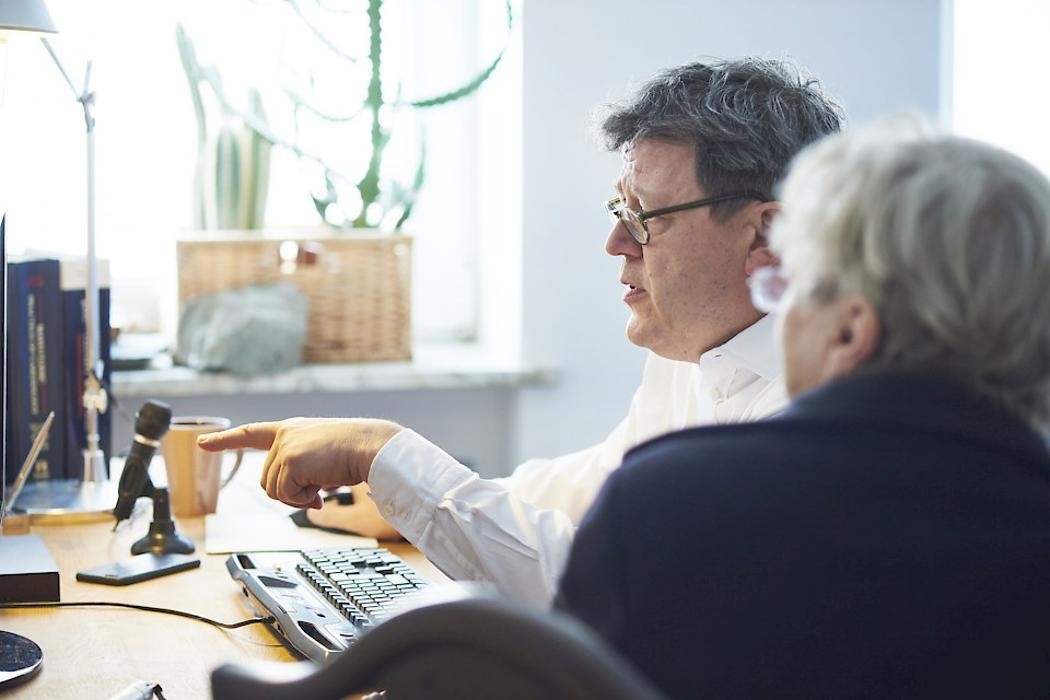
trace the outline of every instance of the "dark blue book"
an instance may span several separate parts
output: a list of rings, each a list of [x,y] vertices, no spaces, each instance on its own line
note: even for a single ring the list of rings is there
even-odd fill
[[[55,422],[69,418],[65,400],[62,343],[62,300],[59,286],[60,262],[54,259],[35,259],[8,263],[8,304],[10,323],[8,330],[9,367],[8,422],[10,443],[7,458],[7,477],[12,478],[12,472],[25,457],[34,437],[50,411],[55,411]],[[32,480],[64,477],[67,458],[64,435],[51,430],[31,474]]]
[[[87,445],[85,415],[83,399],[87,374],[86,357],[87,350],[85,289],[87,272],[84,259],[62,260],[61,275],[61,288],[63,312],[65,387],[65,399],[69,412],[66,420],[60,423],[56,419],[55,428],[61,426],[68,446],[66,474],[68,478],[83,478],[83,451]],[[99,355],[103,369],[101,378],[106,386],[111,386],[111,358],[110,293],[108,269],[104,262],[98,264],[99,292]],[[111,409],[99,415],[98,429],[100,445],[107,467],[112,456],[112,426]]]
[[[6,381],[7,385],[5,433],[6,437],[5,478],[8,483],[14,480],[19,468],[19,455],[28,451],[29,447],[27,443],[30,387],[28,336],[29,325],[26,301],[27,293],[26,282],[11,263],[7,265],[7,289],[6,294],[7,310],[6,350],[7,354]]]
[[[8,429],[9,425],[7,403],[7,349],[8,345],[7,326],[7,282],[6,241],[6,212],[0,211],[0,315],[0,337],[3,341],[0,347],[0,391],[0,420],[3,424],[3,433],[0,433],[0,472],[3,476],[0,480],[0,511],[5,510],[7,497],[6,482],[6,468],[7,452],[9,441]]]

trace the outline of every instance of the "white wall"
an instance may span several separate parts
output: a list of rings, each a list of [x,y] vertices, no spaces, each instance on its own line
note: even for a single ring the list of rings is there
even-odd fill
[[[656,71],[700,56],[733,57],[744,55],[791,56],[822,79],[827,89],[842,100],[854,125],[892,110],[917,109],[936,116],[939,104],[940,0],[735,0],[651,0],[645,3],[626,0],[525,0],[523,33],[524,113],[523,343],[526,360],[563,367],[565,381],[556,387],[524,390],[518,399],[514,453],[518,457],[560,453],[599,441],[622,416],[639,378],[644,354],[627,343],[622,332],[627,318],[618,281],[620,265],[602,251],[608,225],[600,204],[610,196],[619,166],[618,157],[603,153],[588,133],[593,106],[622,96],[629,83],[643,80]]]
[[[526,457],[557,454],[598,442],[624,414],[639,377],[644,354],[625,340],[626,307],[620,302],[619,263],[603,252],[608,222],[600,204],[609,197],[619,168],[618,157],[603,152],[590,133],[592,108],[623,95],[630,83],[641,81],[657,70],[701,56],[790,55],[819,76],[828,90],[843,101],[854,125],[891,110],[919,109],[936,116],[941,65],[940,0],[737,0],[731,3],[713,0],[629,2],[625,0],[525,0],[523,7],[523,118],[524,188],[521,275],[523,357],[529,362],[561,368],[563,381],[554,387],[450,392],[420,391],[373,394],[230,398],[208,397],[176,401],[176,412],[222,414],[241,422],[294,415],[382,415],[408,424],[458,456],[471,459],[484,475],[501,473]],[[129,435],[119,419],[115,438],[119,450]]]

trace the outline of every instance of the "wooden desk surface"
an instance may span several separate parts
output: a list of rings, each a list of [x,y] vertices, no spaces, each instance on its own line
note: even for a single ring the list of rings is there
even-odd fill
[[[36,679],[2,694],[4,698],[78,699],[87,698],[105,700],[138,680],[160,684],[170,700],[210,698],[209,674],[213,668],[225,662],[259,660],[294,662],[298,658],[263,624],[227,631],[198,621],[167,615],[120,608],[72,608],[0,610],[0,629],[27,636],[41,646],[44,654],[43,665]],[[240,599],[239,589],[226,572],[224,563],[228,555],[204,555],[204,518],[177,519],[178,531],[196,544],[202,567],[123,587],[117,587],[77,582],[75,572],[130,556],[130,545],[146,533],[151,516],[149,510],[113,534],[113,521],[71,525],[32,525],[30,532],[42,536],[60,569],[61,601],[117,601],[183,610],[224,622],[234,622],[254,617]],[[408,543],[386,543],[387,547],[432,582],[448,580]]]

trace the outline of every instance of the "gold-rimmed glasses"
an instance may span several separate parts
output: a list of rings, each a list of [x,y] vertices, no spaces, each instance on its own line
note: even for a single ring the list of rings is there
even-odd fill
[[[649,211],[637,210],[628,207],[619,196],[613,198],[604,203],[613,223],[622,222],[634,240],[641,245],[646,245],[650,239],[647,221],[654,218],[677,212],[711,205],[736,199],[748,198],[766,202],[769,198],[756,191],[747,191],[725,194]]]

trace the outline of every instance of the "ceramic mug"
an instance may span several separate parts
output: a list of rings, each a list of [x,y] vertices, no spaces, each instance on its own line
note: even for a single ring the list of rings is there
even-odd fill
[[[222,477],[222,470],[225,453],[206,452],[197,445],[198,435],[229,429],[231,422],[228,418],[201,416],[178,416],[172,418],[167,432],[162,439],[161,446],[166,467],[172,512],[175,516],[192,517],[216,512],[219,491],[231,481],[241,464],[244,450],[237,450],[235,459],[227,476]]]

